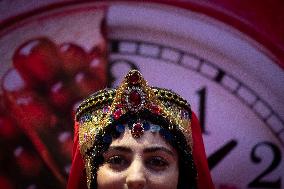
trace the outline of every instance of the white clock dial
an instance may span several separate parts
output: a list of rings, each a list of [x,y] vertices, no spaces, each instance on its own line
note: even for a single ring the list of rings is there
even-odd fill
[[[283,71],[273,64],[271,59],[260,51],[243,37],[236,35],[236,31],[215,21],[188,11],[180,10],[162,5],[153,4],[141,5],[135,4],[131,5],[113,5],[110,9],[108,17],[108,24],[110,28],[110,73],[113,78],[111,85],[116,86],[120,82],[123,75],[131,68],[138,68],[151,85],[169,88],[186,97],[199,117],[203,127],[205,144],[214,182],[218,185],[225,184],[239,188],[283,188],[283,179],[284,164],[282,160],[284,153],[284,145],[283,102],[281,101],[283,89],[279,87],[284,80]],[[260,60],[264,61],[255,65],[250,65],[251,62],[256,62]],[[269,77],[272,72],[275,78]]]

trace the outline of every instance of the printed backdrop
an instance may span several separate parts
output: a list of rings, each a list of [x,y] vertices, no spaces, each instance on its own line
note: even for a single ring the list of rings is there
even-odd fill
[[[284,5],[279,1],[250,2],[242,1],[200,1],[152,3],[116,3],[59,1],[50,0],[40,4],[31,0],[24,4],[15,0],[13,5],[8,1],[0,2],[0,125],[0,188],[11,189],[32,189],[65,188],[71,164],[74,110],[81,100],[97,90],[118,85],[125,73],[131,68],[139,69],[151,85],[170,88],[177,92],[189,100],[201,123],[210,169],[217,189],[266,188],[284,188],[283,163],[284,149],[283,96],[284,92],[283,55],[283,27],[282,22]],[[225,25],[213,19],[221,20]]]

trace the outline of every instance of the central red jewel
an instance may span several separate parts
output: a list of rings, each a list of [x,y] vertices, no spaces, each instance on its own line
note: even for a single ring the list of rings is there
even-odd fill
[[[136,107],[140,105],[142,100],[141,95],[136,91],[132,91],[129,95],[129,101],[131,105],[136,106]]]
[[[132,133],[133,137],[137,137],[136,138],[141,136],[144,132],[143,124],[141,123],[136,123],[134,124],[133,125],[133,126],[131,130],[131,135]]]

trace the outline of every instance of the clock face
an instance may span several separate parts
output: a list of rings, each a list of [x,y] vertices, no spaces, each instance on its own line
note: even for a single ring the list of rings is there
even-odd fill
[[[284,188],[284,165],[283,161],[284,147],[283,100],[283,94],[280,87],[283,82],[283,70],[274,65],[270,58],[257,49],[255,45],[232,29],[204,16],[188,11],[156,4],[144,6],[140,5],[111,5],[107,20],[110,31],[110,58],[109,73],[111,79],[109,85],[116,86],[120,83],[122,78],[131,67],[140,70],[150,85],[168,88],[173,90],[187,99],[190,103],[194,112],[198,115],[202,127],[205,146],[214,183],[220,188]],[[271,79],[272,72],[276,78]]]

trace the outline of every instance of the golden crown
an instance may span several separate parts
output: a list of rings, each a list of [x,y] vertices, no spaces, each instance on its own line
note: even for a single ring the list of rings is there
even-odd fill
[[[81,154],[85,156],[88,151],[94,147],[95,136],[104,133],[106,128],[126,114],[134,115],[135,114],[139,114],[139,112],[146,111],[155,116],[159,116],[166,120],[170,123],[167,129],[170,131],[173,129],[179,129],[183,134],[189,146],[192,147],[192,136],[190,124],[191,124],[191,110],[190,106],[185,99],[184,99],[177,94],[169,90],[149,86],[138,70],[130,70],[128,74],[125,77],[120,86],[116,89],[105,89],[97,92],[89,97],[80,104],[76,112],[76,121],[79,122],[79,141]],[[132,133],[133,137],[139,137],[144,130],[143,129],[138,132],[134,130]]]

